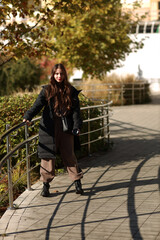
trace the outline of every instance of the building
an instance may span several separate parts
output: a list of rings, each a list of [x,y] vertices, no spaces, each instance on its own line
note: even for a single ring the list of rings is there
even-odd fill
[[[121,67],[114,70],[110,72],[110,74],[115,73],[122,76],[129,74],[133,74],[138,78],[143,80],[144,79],[150,83],[151,91],[155,92],[160,91],[160,69],[159,65],[160,61],[160,8],[160,1],[154,1],[143,0],[142,3],[142,7],[138,10],[140,15],[146,12],[148,13],[144,21],[137,25],[130,35],[131,38],[133,33],[139,40],[144,39],[144,44],[143,48],[138,50],[135,54],[135,52],[130,53],[126,58],[125,61],[121,62]],[[124,9],[128,6],[128,9],[131,8],[131,4],[135,1],[128,0],[124,5]]]
[[[145,38],[144,47],[135,53],[131,53],[127,56],[125,61],[121,62],[121,67],[114,70],[110,72],[110,74],[115,73],[119,75],[123,75],[132,74],[136,76],[137,78],[146,79],[151,83],[151,86],[154,91],[160,90],[160,69],[159,65],[160,61],[160,7],[160,1],[154,0],[141,0],[141,8],[136,9],[136,13],[140,16],[146,14],[146,17],[143,22],[133,28],[130,36],[136,35],[137,39],[142,40],[140,39]],[[121,0],[123,7],[123,11],[132,11],[135,0]],[[76,80],[77,78],[80,79],[83,73],[75,70],[72,77],[72,81]]]
[[[145,20],[148,21],[155,21],[160,20],[160,1],[156,0],[141,0],[143,1],[139,1],[141,5],[141,8],[137,9],[136,11],[140,16],[145,14],[146,12],[147,14],[147,16]],[[132,9],[133,7],[133,3],[136,1],[134,0],[121,0],[124,9]]]

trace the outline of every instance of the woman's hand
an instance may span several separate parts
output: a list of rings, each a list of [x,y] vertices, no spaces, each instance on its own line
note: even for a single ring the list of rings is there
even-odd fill
[[[23,122],[27,122],[26,123],[28,127],[30,125],[30,121],[26,119],[23,119]]]

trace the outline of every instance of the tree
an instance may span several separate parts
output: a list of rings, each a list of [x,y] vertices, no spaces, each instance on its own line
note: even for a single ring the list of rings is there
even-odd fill
[[[9,0],[2,0],[2,4],[1,8],[2,12],[2,16],[0,16],[0,23],[3,28],[2,33],[2,41],[0,42],[1,52],[1,65],[13,58],[20,58],[26,55],[30,57],[32,56],[36,57],[49,56],[63,62],[68,66],[73,67],[82,68],[85,74],[100,77],[108,71],[118,66],[120,61],[124,59],[126,54],[137,49],[142,46],[142,42],[138,42],[135,37],[131,39],[128,35],[132,26],[141,20],[137,17],[133,19],[131,13],[122,10],[122,6],[119,0],[90,0],[86,1],[78,0],[43,0],[44,4],[39,6],[39,0],[28,1],[26,0],[19,0],[15,1]],[[25,22],[21,22],[19,23],[12,18],[11,15],[15,18],[19,15],[23,19],[28,18],[33,23]],[[7,17],[12,21],[13,22],[8,22]]]
[[[40,84],[40,78],[42,74],[42,70],[40,66],[33,61],[32,62],[29,58],[25,57],[25,58],[16,61],[12,60],[9,65],[9,63],[0,68],[0,83],[1,87],[0,92],[0,96],[7,95],[8,95],[17,90],[21,89],[23,90],[28,89],[29,91],[33,90],[36,86]]]

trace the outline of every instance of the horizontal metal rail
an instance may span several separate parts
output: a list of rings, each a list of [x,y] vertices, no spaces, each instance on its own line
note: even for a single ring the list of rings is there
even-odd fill
[[[24,122],[21,123],[16,125],[8,129],[5,133],[0,136],[0,144],[1,142],[4,138],[7,138],[5,137],[17,130],[26,125],[26,123]],[[34,122],[41,119],[41,117],[39,117],[32,119],[31,122]]]
[[[0,194],[0,201],[2,201],[8,193],[9,201],[9,208],[14,210],[13,197],[13,189],[20,179],[27,175],[26,184],[27,182],[27,189],[31,191],[31,177],[30,175],[31,171],[40,165],[40,163],[37,163],[30,167],[31,156],[32,157],[38,152],[30,149],[34,147],[36,142],[32,143],[34,140],[38,139],[38,134],[32,135],[34,136],[29,136],[29,129],[33,127],[31,126],[28,127],[26,123],[22,121],[22,123],[16,125],[10,128],[7,124],[7,131],[0,136],[0,140],[1,144],[4,144],[3,140],[6,139],[6,146],[7,152],[5,156],[0,160],[0,173],[1,175],[0,180],[0,184],[8,176],[8,189],[4,192]],[[81,111],[87,111],[87,118],[83,120],[84,124],[87,124],[85,131],[80,134],[80,138],[86,135],[87,141],[81,143],[82,147],[87,145],[88,154],[92,153],[91,152],[91,144],[98,141],[104,139],[109,145],[110,141],[109,120],[110,113],[109,115],[110,108],[112,104],[112,100],[108,103],[101,104],[85,107],[81,107]],[[13,183],[13,171],[20,167],[22,164],[26,164],[26,167],[22,170],[24,170],[23,174]],[[13,145],[12,141],[18,136],[14,133],[17,131],[17,133],[20,129],[24,131],[25,139],[14,146]],[[91,117],[92,110],[99,109],[99,117]],[[91,129],[91,124],[99,120],[98,129]],[[30,122],[34,123],[40,120],[42,117],[37,117]],[[12,166],[13,162],[13,158],[19,160]],[[96,139],[91,139],[92,134],[96,134]],[[20,152],[23,152],[23,159],[18,155]],[[5,172],[6,166],[7,162],[7,172]],[[18,151],[18,154],[14,154]]]
[[[1,169],[3,165],[6,161],[6,160],[12,156],[13,156],[14,153],[23,146],[27,143],[28,143],[34,139],[38,137],[38,134],[34,136],[29,138],[28,139],[23,141],[23,142],[18,144],[9,152],[5,155],[5,158],[4,156],[0,162],[0,167]]]
[[[83,146],[87,145],[87,144],[96,142],[103,139],[104,138],[106,137],[104,136],[102,136],[97,139],[92,140],[89,142],[88,142],[81,144]]]
[[[81,133],[80,136],[82,136],[86,135],[90,133],[90,134],[101,130],[107,128],[105,127],[109,126],[109,124],[105,124],[107,125],[104,125],[104,127],[99,128],[95,130],[93,130],[89,132]]]
[[[93,109],[98,108],[111,106],[110,105],[114,102],[110,101],[111,102],[97,105],[88,106],[84,107],[81,107],[81,110]]]
[[[8,130],[3,134],[0,136],[0,142],[7,136],[11,133],[17,130],[26,124],[24,123],[26,122],[23,122],[14,126]]]
[[[97,117],[89,119],[82,121],[85,123],[86,122],[90,122],[98,120],[103,119],[103,118],[108,116],[108,114],[106,114],[103,116]]]
[[[80,82],[74,83],[74,86],[78,88],[82,89],[86,96],[94,101],[108,101],[112,100],[113,102],[117,100],[117,98],[120,104],[120,105],[124,105],[126,102],[130,104],[141,103],[145,101],[147,94],[147,90],[146,90],[149,83],[141,80],[141,81],[136,82],[131,82],[107,83],[103,83],[93,84]],[[95,93],[95,98],[94,96]]]

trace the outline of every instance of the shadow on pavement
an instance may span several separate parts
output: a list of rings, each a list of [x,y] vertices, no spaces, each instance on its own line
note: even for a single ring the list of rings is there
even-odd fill
[[[97,178],[90,188],[86,188],[84,183],[85,196],[87,196],[85,203],[83,214],[81,222],[75,224],[76,225],[81,225],[81,239],[84,240],[86,239],[86,235],[85,228],[89,223],[101,222],[105,222],[121,218],[125,219],[129,218],[130,230],[133,239],[143,239],[141,235],[138,223],[138,216],[142,215],[151,214],[159,214],[159,212],[137,214],[136,210],[135,201],[135,195],[143,192],[141,191],[137,193],[135,191],[136,186],[157,185],[157,183],[160,191],[160,167],[157,174],[157,178],[151,176],[148,180],[142,177],[141,180],[138,180],[138,176],[140,172],[143,167],[150,159],[160,155],[160,131],[155,130],[150,128],[149,127],[145,128],[124,122],[118,121],[113,119],[112,125],[118,129],[113,133],[119,137],[114,139],[115,143],[113,149],[107,152],[103,152],[94,154],[90,157],[85,158],[80,160],[80,166],[87,171],[91,168],[98,167],[100,166],[105,168],[101,175]],[[97,192],[104,191],[111,191],[115,189],[121,189],[124,188],[128,188],[127,199],[127,204],[128,216],[118,216],[115,218],[109,218],[101,220],[94,221],[87,221],[87,214],[89,207],[91,199],[93,199]],[[102,186],[97,186],[97,184],[101,182],[102,177],[112,168],[123,164],[125,169],[125,164],[131,161],[136,161],[140,163],[133,167],[133,173],[129,179],[125,179],[112,183],[108,182]],[[61,198],[52,215],[48,223],[45,240],[50,240],[50,228],[51,230],[53,225],[52,223],[61,205],[64,200],[66,194],[69,192],[72,185],[71,184]],[[159,104],[159,95],[158,98],[153,101],[153,104]],[[154,192],[154,190],[149,190],[148,192]],[[111,195],[104,197],[111,197]],[[68,226],[67,222],[65,226]],[[64,226],[58,226],[63,228]],[[74,224],[70,225],[74,226]]]

